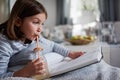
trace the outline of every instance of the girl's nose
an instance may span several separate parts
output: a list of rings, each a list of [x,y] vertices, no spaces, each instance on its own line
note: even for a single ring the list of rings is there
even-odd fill
[[[41,27],[40,27],[36,30],[39,32],[41,32]]]

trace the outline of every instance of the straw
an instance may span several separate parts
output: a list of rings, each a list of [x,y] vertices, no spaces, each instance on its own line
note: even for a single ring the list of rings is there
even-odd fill
[[[38,36],[37,35],[37,40],[36,44],[37,48],[40,48]],[[40,58],[40,51],[38,51],[38,58]]]

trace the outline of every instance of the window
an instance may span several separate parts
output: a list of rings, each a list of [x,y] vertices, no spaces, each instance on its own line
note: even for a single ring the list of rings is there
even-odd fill
[[[70,18],[72,19],[73,25],[73,29],[72,34],[73,36],[78,35],[86,35],[86,32],[82,30],[84,29],[85,31],[85,28],[91,29],[88,27],[92,27],[96,25],[95,21],[96,22],[99,21],[99,17],[100,17],[98,5],[98,0],[69,0],[71,1],[70,4],[71,4],[70,9]]]
[[[96,20],[99,21],[99,13],[98,4],[98,0],[71,0],[70,15],[70,16],[73,20],[73,24],[79,24],[77,23],[85,24]]]

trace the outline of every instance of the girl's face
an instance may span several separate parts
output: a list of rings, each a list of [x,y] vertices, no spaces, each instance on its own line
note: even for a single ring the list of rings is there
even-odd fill
[[[46,19],[46,17],[44,13],[40,13],[42,14],[38,14],[33,16],[27,17],[22,21],[20,26],[20,30],[24,33],[25,37],[26,38],[30,40],[35,40],[38,35],[39,37],[41,30],[42,32],[42,26],[44,23]]]

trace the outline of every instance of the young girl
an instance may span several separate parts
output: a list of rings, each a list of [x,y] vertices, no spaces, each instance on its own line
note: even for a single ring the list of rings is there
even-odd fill
[[[3,79],[7,77],[31,77],[36,75],[40,75],[44,73],[43,71],[44,69],[44,62],[41,61],[40,58],[35,57],[39,54],[34,53],[33,49],[35,48],[35,47],[31,49],[28,48],[32,45],[36,45],[36,38],[39,37],[39,43],[44,49],[40,53],[44,55],[45,54],[51,52],[56,52],[64,56],[68,56],[73,59],[74,59],[82,55],[84,53],[80,52],[73,52],[67,49],[62,46],[51,41],[47,40],[40,35],[43,25],[47,18],[47,13],[43,5],[35,0],[16,0],[15,5],[14,5],[8,20],[4,23],[0,25],[0,78]],[[21,51],[26,51],[26,53],[22,54],[24,53]]]

